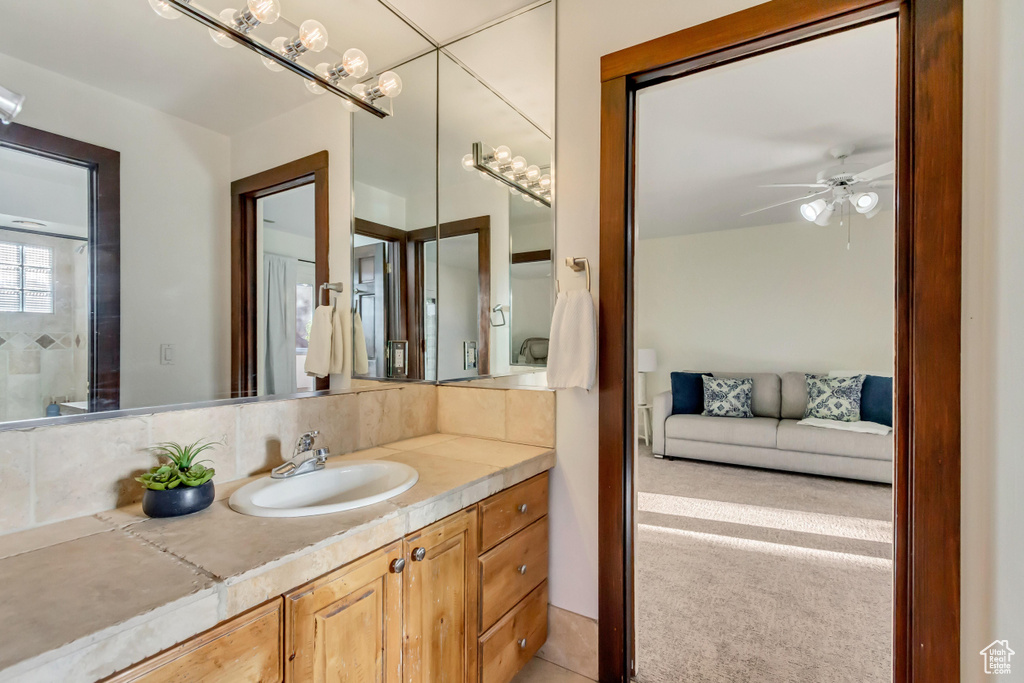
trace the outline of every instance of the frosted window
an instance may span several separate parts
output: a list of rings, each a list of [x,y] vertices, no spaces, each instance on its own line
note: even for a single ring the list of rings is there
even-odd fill
[[[53,313],[53,252],[51,248],[17,243],[0,242],[0,312]]]

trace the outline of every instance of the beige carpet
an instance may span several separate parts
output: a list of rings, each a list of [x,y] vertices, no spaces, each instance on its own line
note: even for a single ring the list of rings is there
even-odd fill
[[[871,683],[890,680],[891,581],[891,487],[705,463],[656,459],[641,445],[638,485],[639,526],[636,561],[638,681],[644,683],[678,682]]]

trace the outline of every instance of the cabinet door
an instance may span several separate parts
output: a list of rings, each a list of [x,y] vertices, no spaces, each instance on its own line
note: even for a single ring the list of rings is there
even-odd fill
[[[400,683],[402,667],[401,613],[402,599],[402,545],[399,541],[347,565],[285,596],[285,683]]]
[[[406,537],[405,608],[405,649],[404,676],[406,683],[474,683],[477,679],[477,633],[478,613],[476,508],[472,508],[456,514]]]

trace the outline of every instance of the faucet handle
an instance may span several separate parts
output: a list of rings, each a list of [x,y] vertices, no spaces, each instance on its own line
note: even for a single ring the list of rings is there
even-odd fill
[[[307,432],[301,435],[298,440],[295,449],[296,456],[297,454],[311,450],[316,439],[319,434],[319,430],[312,430],[314,431]]]

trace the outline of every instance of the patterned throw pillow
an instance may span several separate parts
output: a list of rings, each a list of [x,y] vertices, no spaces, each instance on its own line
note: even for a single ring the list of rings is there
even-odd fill
[[[860,421],[860,412],[862,391],[865,375],[838,377],[829,377],[807,374],[806,378],[808,398],[804,418],[817,418],[848,422]]]
[[[703,376],[704,398],[704,409],[702,416],[752,418],[751,401],[753,382],[752,378],[734,379],[709,376]]]

